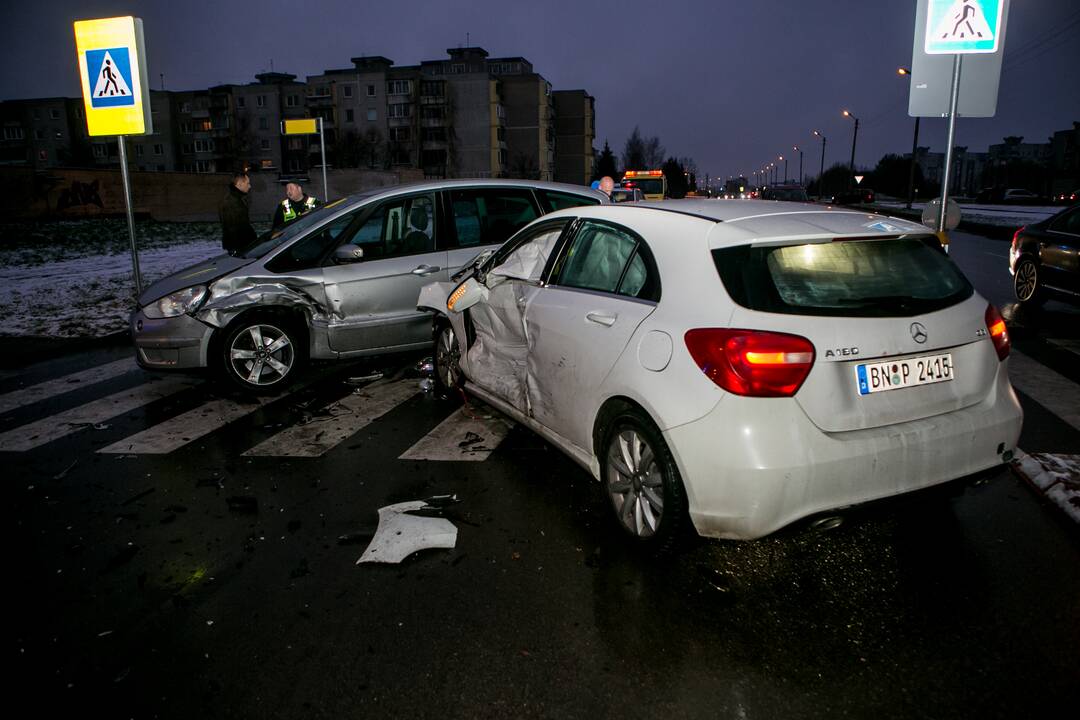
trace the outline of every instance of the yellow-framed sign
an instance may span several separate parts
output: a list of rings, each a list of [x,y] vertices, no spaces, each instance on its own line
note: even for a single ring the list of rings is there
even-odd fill
[[[147,78],[144,37],[141,19],[129,16],[112,18],[76,21],[74,25],[78,64],[80,73],[89,136],[132,135],[149,134],[153,132]]]

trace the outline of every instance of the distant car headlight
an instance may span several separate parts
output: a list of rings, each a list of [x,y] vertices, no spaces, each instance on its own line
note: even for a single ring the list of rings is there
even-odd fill
[[[144,307],[143,311],[147,318],[158,319],[180,316],[193,310],[199,306],[207,295],[207,286],[199,285],[172,293]]]

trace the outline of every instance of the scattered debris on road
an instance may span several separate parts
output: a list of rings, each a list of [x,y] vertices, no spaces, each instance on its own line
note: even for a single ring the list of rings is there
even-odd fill
[[[410,513],[435,510],[457,501],[455,496],[438,496],[432,499],[433,503],[426,501],[415,501],[400,503],[380,508],[378,529],[368,547],[356,563],[399,563],[413,553],[426,549],[452,549],[456,546],[457,529],[450,521],[439,517],[421,517]]]

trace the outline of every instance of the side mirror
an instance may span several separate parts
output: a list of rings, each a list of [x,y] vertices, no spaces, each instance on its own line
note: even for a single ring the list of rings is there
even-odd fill
[[[478,303],[487,300],[488,294],[488,289],[477,281],[474,277],[470,277],[455,288],[447,300],[447,309],[452,312],[461,312]]]
[[[335,249],[333,257],[335,263],[343,264],[356,262],[362,260],[364,255],[363,250],[360,246],[349,244],[339,246]]]

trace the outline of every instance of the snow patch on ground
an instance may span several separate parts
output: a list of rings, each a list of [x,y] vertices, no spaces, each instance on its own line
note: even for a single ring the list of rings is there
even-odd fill
[[[4,226],[0,231],[0,314],[4,319],[0,335],[65,337],[98,337],[126,329],[129,316],[135,305],[135,294],[126,224],[121,221],[100,221],[89,220]],[[219,225],[212,223],[149,223],[136,226],[140,266],[145,286],[158,279],[200,261],[220,254]]]
[[[1080,455],[1066,455],[1039,453],[1025,454],[1021,453],[1012,466],[1032,484],[1043,492],[1046,498],[1063,509],[1075,521],[1080,522]]]
[[[1013,206],[991,205],[960,203],[961,220],[983,224],[1018,228],[1021,226],[1038,222],[1060,212],[1063,208],[1059,206]],[[904,208],[906,203],[898,201],[894,202],[880,201],[874,205],[885,211],[892,209]],[[912,209],[921,212],[925,208],[925,203],[912,203]]]

